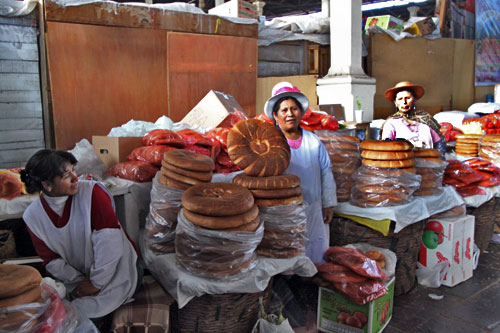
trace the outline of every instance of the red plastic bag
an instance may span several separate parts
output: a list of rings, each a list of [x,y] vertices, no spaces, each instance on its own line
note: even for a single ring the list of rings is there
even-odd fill
[[[181,135],[174,132],[170,130],[164,129],[157,129],[151,131],[145,135],[142,139],[142,141],[145,146],[156,145],[169,145],[174,147],[183,148],[186,144],[184,140]]]
[[[211,146],[212,142],[209,138],[202,134],[194,130],[190,129],[184,129],[176,132],[178,134],[182,136],[182,137],[185,141],[187,145],[192,145]]]
[[[219,127],[232,127],[239,121],[248,119],[244,112],[243,112],[239,110],[235,110],[229,114],[218,126]]]
[[[6,170],[5,172],[0,172],[0,199],[13,199],[21,194],[23,188],[23,184],[19,178],[9,171]]]
[[[159,170],[159,169],[150,163],[141,161],[131,161],[119,163],[110,168],[107,173],[113,176],[137,182],[147,182],[151,181]]]
[[[465,186],[457,188],[456,187],[457,192],[463,197],[466,197],[481,194],[479,195],[484,195],[487,193],[482,189],[477,186],[478,185],[472,184],[470,185]]]
[[[211,156],[211,148],[207,148],[206,146],[202,146],[197,144],[188,144],[184,149],[188,150],[201,155]]]
[[[262,113],[258,115],[254,118],[265,122],[267,122],[273,124],[274,124],[274,121],[267,117],[265,113]]]
[[[375,280],[369,280],[359,283],[333,283],[334,288],[339,291],[346,295],[348,298],[354,302],[362,305],[387,294],[387,290],[385,286],[380,282]]]
[[[321,118],[320,122],[322,129],[334,131],[338,130],[339,126],[338,122],[335,117],[333,117],[330,115],[322,115]]]
[[[208,131],[205,135],[208,137],[213,141],[217,142],[221,144],[223,149],[227,151],[227,138],[230,128],[224,127],[219,127]]]
[[[347,267],[358,274],[373,279],[378,279],[383,280],[387,279],[386,275],[379,267],[376,261],[369,258],[362,252],[360,250],[338,246],[335,246],[328,248],[324,255],[325,261],[336,263]]]
[[[164,155],[168,151],[173,149],[177,149],[177,148],[165,145],[154,145],[152,146],[147,146],[135,148],[128,156],[128,159],[132,161],[139,161],[148,162],[156,166],[160,166]]]
[[[324,263],[320,264],[316,264],[317,269],[320,275],[323,279],[332,283],[357,283],[362,282],[367,280],[367,278],[359,275],[355,273],[345,266],[333,263]]]

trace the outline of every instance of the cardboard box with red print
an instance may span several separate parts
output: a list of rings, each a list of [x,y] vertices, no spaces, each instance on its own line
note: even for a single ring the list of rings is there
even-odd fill
[[[467,280],[472,277],[473,271],[474,224],[474,215],[466,215],[464,216],[450,218],[430,219],[424,228],[420,249],[419,262],[426,267],[432,267],[438,263],[447,260],[451,269],[446,275],[442,284],[450,287]]]

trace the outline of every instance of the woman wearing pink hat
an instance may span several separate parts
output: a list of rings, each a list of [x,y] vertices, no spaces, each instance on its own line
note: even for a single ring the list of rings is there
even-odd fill
[[[300,178],[303,196],[308,205],[306,213],[307,217],[307,233],[306,254],[313,262],[318,263],[323,261],[323,255],[329,244],[329,224],[333,217],[333,206],[337,205],[336,188],[331,169],[330,159],[325,147],[315,134],[301,128],[300,123],[302,115],[308,110],[309,104],[307,97],[289,82],[280,82],[274,87],[272,92],[273,96],[266,102],[264,109],[266,116],[274,121],[286,137],[291,150],[291,160],[288,168],[284,173],[296,175]]]
[[[423,87],[412,83],[408,81],[403,81],[398,83],[393,87],[385,91],[384,97],[394,103],[398,111],[387,118],[386,122],[384,123],[381,135],[381,140],[393,140],[399,138],[405,139],[413,143],[416,148],[434,148],[440,150],[444,157],[446,145],[445,140],[440,131],[440,125],[431,115],[422,110],[416,110],[415,106],[415,102],[423,96],[425,92]]]

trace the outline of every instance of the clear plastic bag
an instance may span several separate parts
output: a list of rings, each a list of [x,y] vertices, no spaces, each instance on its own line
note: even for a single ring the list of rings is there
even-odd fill
[[[401,169],[389,168],[381,168],[363,165],[353,174],[354,184],[351,190],[350,204],[360,207],[383,207],[404,204],[410,201],[414,192],[417,190],[421,182],[421,176]]]
[[[433,161],[423,158],[416,158],[416,166],[417,174],[421,176],[422,180],[419,189],[412,195],[419,196],[434,195],[442,192],[444,188],[442,184],[444,172],[448,163],[444,161],[441,162]]]
[[[255,251],[263,236],[264,230],[264,225],[262,221],[255,232],[235,231],[222,231],[206,229],[198,227],[185,218],[181,209],[178,215],[178,223],[176,231],[175,246],[176,257],[179,264],[185,269],[193,274],[209,278],[225,279],[238,278],[238,274],[246,272],[252,269],[256,266],[256,255]]]
[[[421,263],[417,262],[416,276],[420,285],[431,288],[439,288],[441,285],[443,280],[446,275],[450,270],[450,263],[446,260],[436,264],[432,267],[424,267]]]
[[[158,180],[160,172],[158,173],[153,180],[151,194],[151,200],[149,209],[149,213],[146,219],[144,238],[145,243],[147,247],[156,254],[175,253],[174,240],[175,242],[175,232],[177,225],[177,217],[179,212],[182,207],[181,202],[182,195],[185,191],[163,185]]]
[[[372,279],[383,280],[387,279],[386,275],[379,266],[375,260],[369,258],[361,251],[357,249],[339,246],[335,246],[328,248],[324,255],[324,259],[328,262],[333,262],[348,268],[359,275]]]
[[[0,309],[0,332],[15,332],[22,333],[35,332],[39,333],[44,332],[58,333],[85,332],[99,332],[90,320],[86,318],[69,302],[60,298],[56,290],[46,283],[41,283],[42,291],[41,302],[30,303],[22,305],[3,308]]]
[[[263,238],[258,247],[257,251],[260,255],[281,258],[293,257],[305,251],[306,233],[307,220],[306,211],[306,204],[300,205],[288,205],[269,207],[259,207],[259,216],[264,225],[264,231]]]

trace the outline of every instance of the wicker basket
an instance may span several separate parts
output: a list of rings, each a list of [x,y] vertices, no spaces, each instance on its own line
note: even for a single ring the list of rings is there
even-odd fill
[[[404,228],[398,233],[394,233],[394,223],[391,223],[391,227],[388,236],[384,236],[380,233],[370,228],[357,223],[350,219],[338,216],[334,216],[334,221],[330,224],[331,228],[330,244],[341,246],[354,243],[368,243],[375,246],[392,250],[397,255],[395,290],[395,296],[407,293],[414,287],[416,280],[416,270],[421,239],[425,220],[414,223]]]
[[[258,320],[259,298],[262,295],[265,308],[267,308],[272,284],[272,279],[265,291],[256,293],[237,293],[212,295],[208,294],[198,297],[193,298],[184,308],[178,310],[177,303],[171,307],[172,311],[172,332],[182,332],[199,333],[204,332],[231,333],[235,332],[242,333],[250,332]]]
[[[482,205],[476,208],[472,207],[467,207],[467,214],[475,216],[474,238],[475,244],[480,248],[481,253],[486,250],[492,238],[495,222],[499,217],[498,207],[500,206],[498,203],[498,199],[494,197],[490,200]]]

